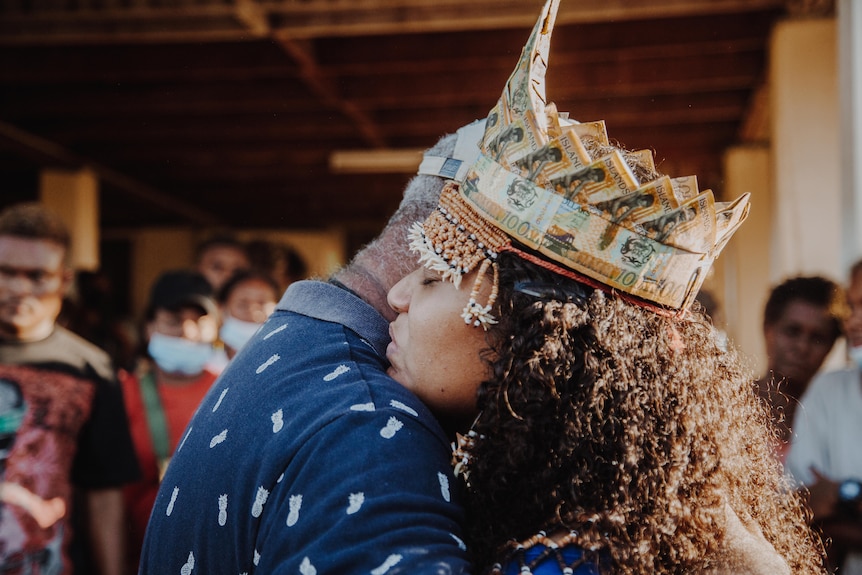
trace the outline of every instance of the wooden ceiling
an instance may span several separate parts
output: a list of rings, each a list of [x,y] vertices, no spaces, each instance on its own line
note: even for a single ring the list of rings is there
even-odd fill
[[[330,164],[334,151],[420,150],[473,119],[484,117],[497,99],[541,6],[542,0],[5,0],[0,6],[0,206],[36,195],[39,169],[92,167],[101,177],[101,224],[106,229],[161,225],[227,226],[246,228],[378,228],[397,204],[409,173],[337,173]],[[763,90],[768,37],[775,20],[787,16],[788,0],[564,0],[551,46],[547,97],[579,120],[606,119],[610,137],[630,148],[652,148],[662,170],[673,175],[697,174],[702,188],[710,187],[721,197],[721,153],[726,147],[755,136]]]

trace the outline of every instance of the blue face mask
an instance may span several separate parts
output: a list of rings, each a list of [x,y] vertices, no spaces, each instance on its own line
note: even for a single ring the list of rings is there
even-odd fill
[[[237,351],[243,347],[259,329],[262,324],[240,320],[231,316],[226,316],[223,324],[219,331],[220,339],[229,347]]]
[[[150,338],[148,346],[148,352],[160,369],[168,373],[179,373],[185,375],[195,375],[200,374],[214,353],[214,349],[211,343],[195,342],[182,338],[170,336],[155,332]]]

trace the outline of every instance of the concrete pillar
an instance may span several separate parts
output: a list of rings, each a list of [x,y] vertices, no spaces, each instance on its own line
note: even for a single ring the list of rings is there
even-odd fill
[[[716,262],[716,266],[724,285],[724,311],[728,336],[745,355],[750,358],[757,376],[766,369],[765,347],[762,332],[763,311],[771,282],[769,268],[765,263],[769,261],[771,227],[775,205],[771,179],[771,153],[767,146],[742,146],[728,149],[723,159],[726,197],[734,199],[746,192],[751,193],[749,217],[737,231]]]
[[[95,270],[99,268],[99,183],[95,173],[88,169],[74,171],[49,169],[40,172],[40,202],[59,216],[69,229],[72,239],[70,258],[72,267],[81,270]]]
[[[775,284],[789,276],[801,274],[821,274],[834,278],[842,278],[844,267],[842,260],[842,206],[840,122],[837,65],[837,27],[834,19],[800,19],[781,22],[776,26],[771,39],[770,82],[774,186],[775,194],[770,278]]]
[[[842,207],[843,248],[842,253],[842,280],[846,279],[846,270],[862,256],[862,3],[857,0],[839,0],[837,8],[838,15],[840,100],[841,117]]]
[[[189,269],[193,263],[194,241],[194,231],[188,227],[181,229],[147,229],[136,233],[133,240],[132,259],[132,292],[133,312],[136,317],[141,317],[145,310],[151,287],[163,272],[175,269]]]

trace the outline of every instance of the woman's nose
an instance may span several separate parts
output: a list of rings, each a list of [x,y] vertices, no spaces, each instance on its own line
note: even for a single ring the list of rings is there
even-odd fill
[[[408,274],[391,288],[387,295],[387,302],[391,309],[398,313],[404,313],[407,311],[409,304],[409,280],[413,274]]]

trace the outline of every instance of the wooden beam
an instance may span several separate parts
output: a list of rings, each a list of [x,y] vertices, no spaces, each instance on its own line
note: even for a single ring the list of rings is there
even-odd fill
[[[444,31],[470,31],[503,28],[528,28],[534,23],[542,2],[526,2],[521,0],[402,0],[313,0],[306,2],[270,3],[273,32],[276,36],[299,38],[376,35],[399,33],[421,34]],[[738,12],[744,13],[784,8],[784,0],[582,0],[562,4],[557,15],[557,25],[591,23],[722,14]]]
[[[330,76],[323,73],[315,60],[310,42],[301,42],[285,37],[280,37],[277,41],[296,63],[299,67],[299,75],[305,82],[311,91],[319,96],[323,102],[344,114],[353,124],[370,146],[381,148],[386,147],[386,141],[379,129],[365,112],[348,99],[342,97],[339,88]]]
[[[25,12],[7,8],[0,10],[0,44],[37,45],[87,43],[244,41],[270,32],[280,38],[311,38],[405,33],[414,34],[445,31],[471,31],[504,27],[527,28],[534,22],[541,5],[540,1],[506,0],[314,0],[299,2],[268,0],[252,3],[247,0],[236,0],[222,4],[200,4],[188,0],[165,5],[148,2],[126,7],[111,5],[100,7],[96,4],[64,9],[46,8]],[[784,9],[785,0],[582,0],[561,5],[557,20],[561,24],[637,20]]]
[[[96,163],[80,156],[62,146],[19,129],[12,125],[0,121],[0,137],[9,145],[17,147],[21,153],[28,155],[34,154],[42,157],[43,161],[67,167],[88,167],[94,171],[100,179],[126,193],[146,201],[166,211],[181,215],[193,223],[212,225],[221,222],[220,218],[211,213],[171,196],[107,166]]]

